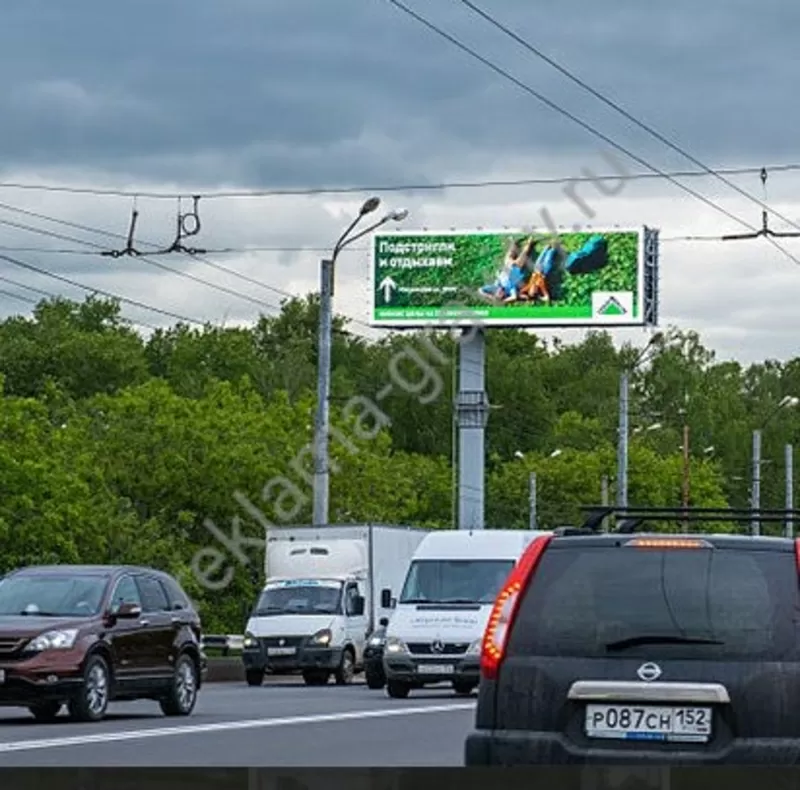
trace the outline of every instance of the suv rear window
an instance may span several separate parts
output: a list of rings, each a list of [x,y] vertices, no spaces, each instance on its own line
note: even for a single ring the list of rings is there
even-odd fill
[[[618,546],[578,546],[579,537],[571,547],[552,545],[545,553],[520,603],[516,621],[509,638],[508,655],[645,658],[657,648],[659,657],[681,659],[728,659],[751,660],[770,658],[776,660],[797,653],[798,577],[794,553],[769,550],[755,551],[728,548],[655,550]],[[669,638],[713,641],[719,644],[669,644]],[[641,637],[667,637],[656,645],[630,641]]]

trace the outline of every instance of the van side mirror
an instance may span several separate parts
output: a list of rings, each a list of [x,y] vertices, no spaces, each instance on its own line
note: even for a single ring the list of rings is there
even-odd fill
[[[350,614],[353,616],[362,616],[365,611],[365,598],[362,596],[353,597],[351,612]]]
[[[384,628],[388,627],[389,623],[389,618],[385,617],[381,617],[379,621],[379,625]]]
[[[391,589],[385,587],[381,592],[381,607],[385,609],[392,608],[392,598]]]

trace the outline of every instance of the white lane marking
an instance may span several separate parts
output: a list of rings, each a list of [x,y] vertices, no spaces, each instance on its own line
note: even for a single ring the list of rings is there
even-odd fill
[[[108,732],[56,738],[9,742],[0,742],[0,753],[4,753],[134,740],[182,735],[189,735],[240,730],[347,721],[363,719],[384,718],[432,713],[441,713],[475,709],[475,702],[440,705],[358,711],[274,718],[266,718],[171,727],[150,728],[117,732]]]

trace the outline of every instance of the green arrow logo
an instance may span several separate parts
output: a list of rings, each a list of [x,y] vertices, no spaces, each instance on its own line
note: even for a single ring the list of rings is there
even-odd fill
[[[610,316],[620,316],[625,315],[627,311],[625,309],[622,305],[615,297],[611,297],[606,302],[598,311],[599,315]]]

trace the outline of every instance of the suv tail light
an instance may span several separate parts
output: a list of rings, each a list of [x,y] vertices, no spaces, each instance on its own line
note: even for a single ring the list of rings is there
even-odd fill
[[[515,615],[520,596],[525,589],[533,574],[541,556],[552,538],[552,535],[545,535],[537,538],[529,545],[507,578],[493,606],[483,638],[481,657],[481,673],[488,679],[495,679],[504,654],[507,637]]]
[[[800,575],[800,538],[795,538],[795,553],[797,566],[798,570],[798,574]]]

